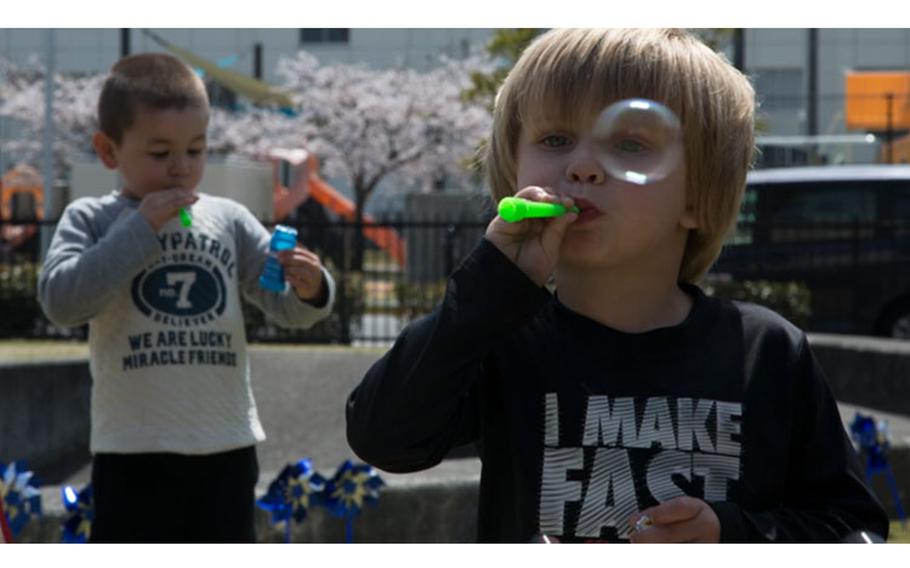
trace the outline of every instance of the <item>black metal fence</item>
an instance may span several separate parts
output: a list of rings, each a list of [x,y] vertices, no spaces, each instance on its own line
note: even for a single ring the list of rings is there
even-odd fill
[[[298,241],[318,254],[336,282],[338,292],[332,315],[308,330],[284,329],[269,321],[260,310],[245,302],[243,306],[248,338],[255,342],[335,343],[359,345],[384,344],[393,341],[408,322],[432,310],[444,291],[446,278],[479,241],[486,227],[486,220],[449,220],[432,218],[424,221],[385,220],[374,225],[358,225],[343,221],[328,222],[282,223],[298,229]],[[27,222],[14,225],[0,223],[0,231],[19,236],[0,245],[0,337],[39,338],[85,338],[88,328],[60,329],[47,320],[36,300],[41,231],[54,231],[54,222]]]
[[[863,223],[856,222],[786,225],[741,225],[712,270],[709,282],[767,282],[771,285],[755,289],[744,298],[770,305],[811,331],[862,334],[901,335],[894,332],[903,325],[910,338],[910,225],[891,223]],[[348,222],[294,223],[300,243],[317,252],[337,283],[337,299],[332,315],[309,330],[289,330],[278,327],[251,305],[244,306],[248,339],[257,342],[327,343],[362,345],[392,342],[407,323],[433,309],[442,297],[447,277],[482,237],[486,224],[484,220],[456,221],[434,219],[422,221],[387,221],[365,228]],[[0,253],[0,337],[45,338],[85,337],[85,329],[59,329],[46,320],[36,300],[40,230],[35,223],[25,225],[33,234],[14,249],[7,245]],[[774,286],[794,284],[807,288],[810,300],[802,300],[794,288]],[[52,231],[52,222],[42,226]]]

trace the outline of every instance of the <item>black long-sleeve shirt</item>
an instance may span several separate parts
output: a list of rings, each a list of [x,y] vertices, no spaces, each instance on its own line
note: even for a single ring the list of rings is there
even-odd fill
[[[707,500],[719,517],[723,542],[764,541],[789,542],[837,541],[853,530],[870,530],[886,537],[889,519],[864,480],[859,460],[843,428],[834,398],[802,332],[777,314],[762,307],[708,297],[696,286],[682,285],[695,303],[682,324],[638,334],[621,333],[567,309],[544,289],[536,286],[490,242],[484,240],[450,278],[443,303],[431,314],[406,327],[391,350],[373,365],[347,402],[347,439],[363,460],[390,472],[411,472],[436,466],[453,446],[477,441],[482,462],[478,528],[479,541],[527,542],[536,534],[556,535],[564,541],[627,540],[627,519],[635,512],[683,494]]]

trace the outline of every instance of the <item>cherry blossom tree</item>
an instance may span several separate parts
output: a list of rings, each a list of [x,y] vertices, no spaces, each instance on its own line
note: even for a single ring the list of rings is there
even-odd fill
[[[264,155],[270,147],[305,147],[319,157],[326,177],[346,180],[354,197],[359,219],[369,198],[383,181],[394,181],[397,187],[412,191],[429,191],[440,177],[445,177],[454,185],[465,185],[473,172],[466,166],[475,156],[477,145],[490,128],[490,112],[481,106],[464,102],[460,94],[470,86],[470,72],[490,67],[489,58],[477,56],[462,60],[441,60],[439,65],[426,72],[404,69],[379,70],[352,64],[321,65],[313,55],[303,51],[279,60],[277,71],[285,90],[292,93],[299,106],[295,117],[264,109],[257,109],[232,117],[221,117],[213,120],[212,145],[218,151],[254,156]]]
[[[299,106],[294,114],[273,109],[252,107],[238,112],[213,108],[209,138],[210,150],[216,154],[263,159],[273,147],[306,147],[320,158],[325,177],[346,180],[354,196],[359,220],[367,201],[383,180],[394,181],[396,186],[411,191],[428,191],[439,178],[444,176],[454,185],[465,185],[472,172],[466,167],[490,125],[490,113],[481,106],[462,101],[461,93],[470,86],[470,73],[491,68],[489,57],[476,56],[463,60],[441,60],[439,65],[426,72],[404,69],[378,70],[361,65],[343,64],[322,65],[309,53],[301,52],[278,61],[278,75]],[[16,139],[2,141],[4,150],[20,160],[35,163],[40,155],[43,125],[44,69],[36,62],[24,69],[0,60],[0,115],[16,119],[21,128]],[[75,157],[91,152],[91,137],[97,125],[95,105],[105,76],[101,74],[81,77],[57,74],[55,78],[55,154],[60,174]]]
[[[6,60],[0,60],[0,116],[14,119],[13,135],[0,142],[3,151],[8,153],[14,161],[37,165],[41,158],[44,126],[45,72],[43,65],[33,62],[19,67]],[[55,166],[58,176],[63,176],[75,157],[91,153],[91,138],[97,127],[96,110],[97,99],[104,79],[103,75],[74,76],[57,73],[54,77],[54,138],[53,149]]]

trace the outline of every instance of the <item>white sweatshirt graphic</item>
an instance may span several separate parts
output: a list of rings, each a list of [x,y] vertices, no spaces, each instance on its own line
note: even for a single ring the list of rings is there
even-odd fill
[[[183,228],[175,218],[157,233],[137,211],[139,202],[114,192],[104,197],[79,199],[66,207],[50,246],[39,282],[39,300],[50,319],[60,325],[74,326],[89,322],[90,369],[93,378],[91,452],[169,452],[203,454],[247,446],[265,439],[251,390],[247,345],[241,308],[241,294],[284,327],[309,327],[329,314],[336,293],[330,275],[324,271],[329,293],[327,305],[317,308],[298,299],[291,288],[280,294],[259,289],[258,277],[266,258],[270,235],[245,207],[230,200],[203,194],[192,208],[193,227]]]

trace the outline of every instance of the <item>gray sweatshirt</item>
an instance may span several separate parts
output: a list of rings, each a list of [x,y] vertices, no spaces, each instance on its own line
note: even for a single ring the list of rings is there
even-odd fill
[[[228,199],[202,194],[192,207],[193,227],[183,228],[177,219],[169,221],[157,234],[138,210],[139,202],[115,191],[101,198],[79,198],[65,209],[51,243],[38,284],[38,299],[49,319],[60,326],[74,326],[89,322],[90,371],[93,378],[91,402],[91,452],[137,453],[166,451],[188,454],[212,453],[250,445],[265,439],[252,393],[240,294],[283,327],[309,327],[329,314],[335,297],[335,284],[327,271],[323,271],[328,288],[328,302],[318,308],[300,300],[289,286],[280,294],[261,289],[257,280],[268,254],[270,234],[244,206]]]

